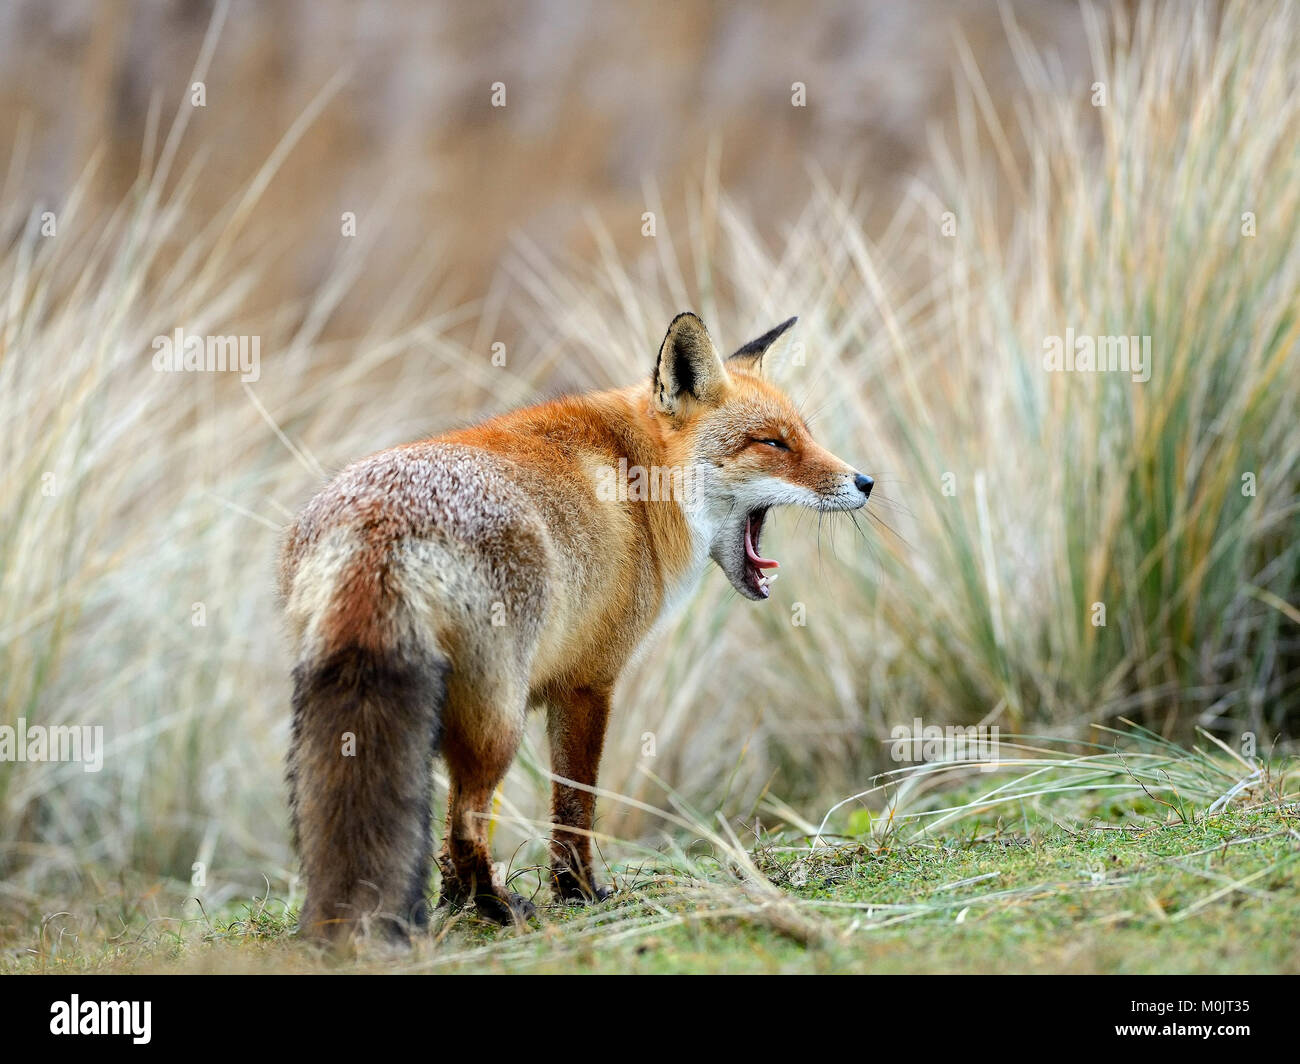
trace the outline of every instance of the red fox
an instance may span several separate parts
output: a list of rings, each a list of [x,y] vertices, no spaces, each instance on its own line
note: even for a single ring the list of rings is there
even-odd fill
[[[399,939],[427,922],[426,893],[432,862],[432,760],[441,753],[450,772],[449,808],[439,865],[443,903],[474,903],[481,915],[502,923],[528,918],[534,907],[495,879],[486,833],[490,801],[518,749],[528,707],[545,707],[554,775],[587,787],[595,786],[613,688],[628,659],[662,614],[698,581],[711,558],[745,599],[764,600],[778,563],[758,553],[765,517],[773,506],[798,505],[826,512],[864,507],[874,482],[817,444],[792,401],[760,374],[763,356],[794,317],[723,359],[698,316],[683,312],[670,323],[648,382],[626,388],[563,398],[360,460],[345,469],[302,510],[284,543],[279,581],[295,654],[289,780],[293,829],[308,891],[299,924],[305,936],[338,944],[371,927]],[[609,896],[592,863],[593,792],[558,781],[553,785],[551,879],[560,900],[596,901]]]

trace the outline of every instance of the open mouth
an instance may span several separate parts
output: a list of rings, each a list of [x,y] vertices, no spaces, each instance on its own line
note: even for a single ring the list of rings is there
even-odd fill
[[[762,557],[758,552],[759,541],[767,509],[761,508],[750,512],[746,518],[744,537],[744,579],[746,584],[755,594],[765,598],[770,595],[770,584],[777,579],[778,574],[765,575],[765,570],[775,570],[779,565],[778,561]]]

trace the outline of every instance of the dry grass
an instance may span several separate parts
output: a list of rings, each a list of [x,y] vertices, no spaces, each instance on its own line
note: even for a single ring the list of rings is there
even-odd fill
[[[170,138],[153,138],[137,186],[112,216],[81,215],[74,195],[47,239],[35,218],[11,219],[24,235],[0,257],[0,712],[5,722],[104,724],[109,746],[101,774],[70,765],[0,763],[0,869],[15,904],[98,891],[122,872],[185,883],[196,861],[206,866],[205,903],[217,907],[270,881],[293,901],[281,778],[289,672],[270,585],[278,530],[331,469],[381,447],[564,388],[622,384],[647,375],[657,339],[674,311],[694,306],[724,341],[740,343],[794,312],[801,324],[771,363],[827,444],[878,476],[870,527],[782,515],[770,535],[786,573],[767,606],[751,609],[711,576],[681,619],[627,676],[619,694],[601,785],[640,804],[605,801],[600,830],[624,840],[659,839],[664,780],[692,808],[812,821],[869,775],[893,724],[990,718],[1009,728],[1081,735],[1087,723],[1132,715],[1157,732],[1253,730],[1263,750],[1296,721],[1298,563],[1300,250],[1295,247],[1300,131],[1295,8],[1230,3],[1219,20],[1146,7],[1127,30],[1090,20],[1104,109],[1025,50],[1016,129],[992,128],[977,82],[962,95],[960,136],[939,154],[939,186],[913,190],[888,228],[870,227],[858,198],[813,176],[805,200],[773,243],[706,165],[681,217],[659,210],[659,234],[640,258],[620,256],[593,216],[594,258],[562,261],[523,241],[483,301],[406,329],[416,279],[375,309],[370,330],[346,345],[321,340],[321,328],[374,252],[361,239],[342,248],[313,305],[255,317],[259,247],[246,222],[273,165],[220,215],[195,217],[189,203],[196,172],[167,180]],[[153,373],[151,341],[182,326],[188,333],[260,335],[262,379],[246,388],[233,376]],[[1152,336],[1152,380],[1043,372],[1043,338],[1065,331]],[[537,857],[546,762],[535,742],[510,777],[496,845],[526,863]],[[487,352],[508,318],[524,338],[495,369]],[[1027,166],[996,146],[1015,140],[1025,144]],[[1242,212],[1256,213],[1256,236],[1241,236]],[[1107,605],[1106,627],[1091,625],[1093,602]],[[941,233],[942,212],[954,212],[956,235]]]

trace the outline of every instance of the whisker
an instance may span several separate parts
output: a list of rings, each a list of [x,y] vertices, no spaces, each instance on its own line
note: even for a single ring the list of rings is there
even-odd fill
[[[882,496],[883,497],[873,499],[870,505],[873,509],[883,506],[893,512],[905,515],[909,517],[915,518],[915,515],[909,507],[902,503]]]
[[[868,517],[887,531],[912,551],[915,551],[915,547],[910,542],[876,514],[869,513]]]
[[[823,572],[822,539],[821,541],[822,530],[825,512],[820,510],[816,512],[818,513],[817,536],[818,569],[819,575]]]
[[[859,535],[863,540],[875,563],[878,573],[883,571],[883,563],[875,543],[874,544],[870,538],[866,536],[857,519],[857,514],[849,510],[848,515],[857,530]]]
[[[866,541],[866,537],[857,519],[856,513],[852,511],[847,511],[848,516],[855,528],[859,537]]]

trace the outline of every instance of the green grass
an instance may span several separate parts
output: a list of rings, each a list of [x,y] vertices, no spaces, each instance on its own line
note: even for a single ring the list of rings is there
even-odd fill
[[[1196,775],[1228,764],[1198,753],[1137,769],[1142,749],[1161,749],[1160,741],[1138,735],[1140,750],[1044,760],[1038,770],[1017,769],[1010,780],[969,782],[944,789],[926,808],[900,813],[855,837],[763,832],[744,849],[701,825],[692,842],[613,861],[616,897],[596,908],[553,905],[539,892],[540,916],[527,930],[497,928],[468,911],[441,914],[408,951],[367,946],[354,960],[334,965],[294,939],[296,907],[271,893],[210,912],[168,887],[116,884],[96,901],[4,929],[2,972],[585,972],[590,973],[757,972],[1298,972],[1300,962],[1290,930],[1300,923],[1300,794],[1288,793],[1285,766],[1259,766],[1260,778],[1225,811],[1210,813],[1215,786],[1197,788]],[[1129,775],[1130,786],[1117,798],[1100,789],[1070,791],[1082,760],[1089,775],[1108,770]],[[513,871],[514,889],[539,889],[536,868]],[[927,815],[954,817],[941,832],[921,826]],[[1001,805],[997,799],[1018,786],[1023,796]]]
[[[684,883],[671,876],[631,882],[597,913],[574,907],[544,906],[536,926],[524,933],[496,928],[467,913],[438,919],[429,940],[408,954],[365,958],[340,970],[372,971],[657,973],[1182,972],[1300,972],[1294,938],[1282,930],[1300,925],[1300,805],[1228,813],[1205,823],[1072,831],[1040,825],[1029,833],[988,827],[934,841],[879,849],[859,844],[835,847],[807,861],[806,882],[787,888],[791,897],[817,912],[826,927],[813,937],[713,896],[710,883]],[[300,971],[327,967],[291,938],[294,913],[271,898],[204,920],[129,925],[112,938],[98,928],[87,942],[63,943],[42,956],[33,945],[8,950],[3,972]],[[791,872],[792,857],[777,856],[771,869],[778,880]]]

